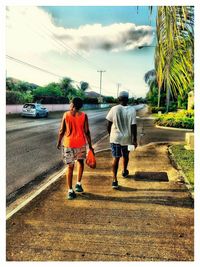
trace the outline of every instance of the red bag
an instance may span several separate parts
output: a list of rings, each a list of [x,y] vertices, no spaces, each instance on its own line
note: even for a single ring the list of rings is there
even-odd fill
[[[86,164],[91,168],[95,169],[96,167],[96,161],[94,153],[90,148],[87,154],[86,160]]]

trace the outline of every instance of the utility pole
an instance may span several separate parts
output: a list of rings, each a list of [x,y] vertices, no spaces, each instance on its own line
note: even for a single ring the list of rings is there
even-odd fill
[[[100,100],[102,96],[102,94],[101,96],[102,84],[102,73],[107,71],[103,70],[98,70],[97,72],[101,73],[100,74]]]
[[[117,83],[117,99],[119,95],[119,87],[122,85],[119,83]]]

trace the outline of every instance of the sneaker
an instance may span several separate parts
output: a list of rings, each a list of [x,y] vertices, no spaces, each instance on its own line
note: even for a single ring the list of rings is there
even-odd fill
[[[127,178],[129,174],[129,171],[127,170],[122,172],[122,176],[125,178]]]
[[[119,186],[118,185],[118,181],[113,181],[112,183],[112,187],[113,189],[117,189]]]
[[[83,192],[84,191],[81,185],[77,184],[76,183],[75,190],[77,192]]]
[[[68,200],[72,200],[72,199],[76,198],[76,195],[74,191],[72,192],[68,192],[68,198],[67,196]]]

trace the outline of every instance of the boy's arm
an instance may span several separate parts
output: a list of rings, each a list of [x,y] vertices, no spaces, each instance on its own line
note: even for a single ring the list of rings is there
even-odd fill
[[[66,130],[65,115],[64,113],[62,120],[59,131],[58,135],[57,148],[60,149],[63,136],[64,136]]]
[[[90,149],[94,150],[92,146],[91,137],[89,127],[88,118],[86,113],[85,115],[85,119],[84,130],[87,141]]]

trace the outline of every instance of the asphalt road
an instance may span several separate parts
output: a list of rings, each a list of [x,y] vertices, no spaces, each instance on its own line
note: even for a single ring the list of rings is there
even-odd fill
[[[37,177],[40,179],[48,173],[52,172],[61,165],[61,151],[57,150],[56,146],[58,131],[63,113],[52,113],[48,119],[42,118],[38,119],[30,118],[8,118],[6,128],[7,133],[6,136],[6,162],[7,190],[6,194],[7,196],[14,192]],[[106,124],[105,117],[108,111],[107,110],[99,111],[101,110],[86,111],[88,115],[92,140],[94,144],[99,139],[106,134]]]
[[[7,131],[6,140],[6,160],[7,182],[7,197],[13,195],[10,193],[14,192],[23,186],[36,178],[39,181],[48,174],[52,173],[61,166],[62,162],[61,157],[61,151],[56,149],[57,135],[62,116],[62,113],[52,113],[48,119],[43,118],[39,119],[25,118],[8,118],[6,127]],[[137,111],[138,139],[139,147],[154,142],[179,142],[185,140],[185,132],[174,130],[159,129],[154,127],[152,119],[149,119],[147,109],[142,107],[141,104],[135,107],[142,110]],[[88,115],[93,144],[99,140],[99,139],[107,134],[105,118],[108,110],[91,110],[86,112]]]

